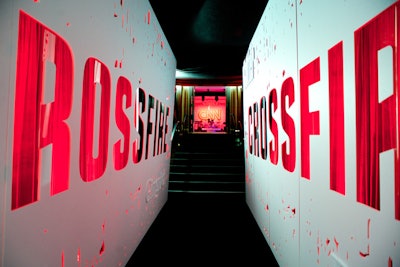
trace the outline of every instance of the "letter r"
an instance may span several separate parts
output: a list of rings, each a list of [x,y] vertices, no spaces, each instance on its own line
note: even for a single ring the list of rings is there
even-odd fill
[[[354,32],[355,42],[356,105],[356,140],[357,162],[357,201],[379,210],[380,206],[380,165],[379,154],[390,149],[395,149],[394,164],[395,168],[394,187],[395,220],[400,220],[400,145],[399,126],[400,118],[398,113],[400,96],[398,83],[399,71],[398,63],[400,59],[398,52],[398,46],[397,39],[400,33],[397,19],[398,9],[398,2],[378,15],[360,28]],[[389,46],[392,50],[393,82],[393,94],[379,102],[378,59],[378,51]]]
[[[67,42],[50,29],[24,12],[20,11],[18,41],[15,96],[14,121],[13,159],[12,176],[12,211],[39,200],[40,168],[40,160],[41,156],[40,149],[52,144],[53,148],[51,170],[51,184],[50,195],[54,195],[68,189],[69,185],[70,145],[70,129],[66,122],[71,113],[73,88],[73,54]],[[44,97],[46,62],[52,62],[56,67],[54,90],[54,102],[44,103]]]

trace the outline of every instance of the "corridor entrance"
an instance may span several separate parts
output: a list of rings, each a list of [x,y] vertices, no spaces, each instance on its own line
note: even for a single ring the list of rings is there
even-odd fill
[[[213,86],[187,86],[177,85],[175,92],[174,126],[177,122],[178,126],[178,132],[191,133],[229,133],[242,132],[242,86],[223,86],[219,85]]]

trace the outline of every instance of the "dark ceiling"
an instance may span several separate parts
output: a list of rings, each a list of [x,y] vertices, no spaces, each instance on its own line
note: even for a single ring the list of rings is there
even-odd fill
[[[177,60],[177,69],[190,74],[190,78],[195,78],[200,76],[204,78],[233,77],[242,76],[242,66],[249,44],[263,12],[267,4],[268,0],[248,0],[244,1],[232,0],[149,0],[164,33]]]

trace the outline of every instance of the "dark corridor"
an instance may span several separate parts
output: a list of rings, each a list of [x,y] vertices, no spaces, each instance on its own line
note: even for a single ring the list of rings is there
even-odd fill
[[[240,167],[231,173],[226,165],[235,158],[235,154],[243,157],[240,164],[244,164],[244,154],[242,144],[233,136],[226,134],[191,134],[174,142],[171,161],[171,172],[177,172],[173,165],[177,164],[175,158],[182,158],[181,153],[192,155],[192,160],[183,160],[188,169],[179,171],[187,174],[179,176],[170,174],[170,189],[167,202],[163,208],[129,261],[126,266],[154,266],[160,264],[168,266],[198,266],[202,265],[211,266],[228,266],[242,264],[246,266],[254,266],[262,264],[264,266],[278,266],[276,261],[261,231],[251,213],[245,201],[244,185],[245,181],[244,170]],[[181,187],[179,191],[171,189],[171,180],[185,179],[188,184],[194,183],[198,186],[189,188]],[[225,172],[217,171],[215,165],[210,162],[217,162]],[[239,174],[240,178],[233,178],[229,173]],[[205,171],[198,171],[199,166]],[[203,179],[205,184],[199,185]],[[241,185],[237,185],[237,181],[241,181]],[[222,160],[227,157],[232,160]],[[234,166],[239,164],[235,161]],[[221,160],[212,160],[217,158]]]

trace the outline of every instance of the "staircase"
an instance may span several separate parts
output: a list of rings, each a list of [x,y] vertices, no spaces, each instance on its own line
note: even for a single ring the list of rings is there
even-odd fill
[[[224,133],[194,133],[176,137],[172,145],[169,184],[169,193],[230,193],[243,194],[245,190],[245,179],[244,156],[243,147],[239,139],[232,135]]]

